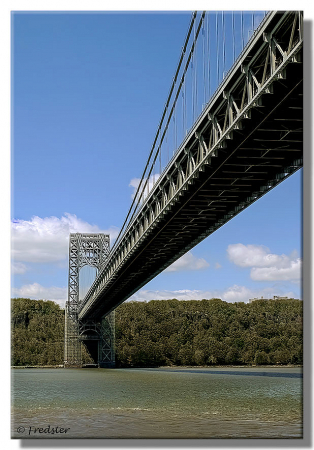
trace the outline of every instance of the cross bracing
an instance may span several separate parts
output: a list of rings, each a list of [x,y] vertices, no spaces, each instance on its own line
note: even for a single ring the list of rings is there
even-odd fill
[[[115,361],[114,348],[114,336],[115,332],[114,311],[104,317],[99,317],[95,320],[78,319],[78,311],[80,303],[79,292],[80,276],[80,271],[85,265],[94,267],[99,271],[104,267],[109,253],[109,235],[99,234],[89,234],[75,233],[70,235],[69,244],[69,270],[68,293],[68,299],[65,310],[65,334],[64,361],[65,367],[82,366],[83,362],[82,353],[82,347],[84,344],[85,352],[89,353],[88,348],[88,343],[96,341],[96,345],[93,346],[93,355],[89,355],[91,360],[96,364],[102,367],[113,366]]]
[[[302,53],[303,41],[301,12],[273,12],[268,14],[204,110],[155,184],[138,211],[127,225],[126,229],[110,254],[107,262],[77,310],[79,318],[94,318],[109,312],[194,246],[297,170],[302,166],[303,134],[303,95],[302,84],[303,74]]]

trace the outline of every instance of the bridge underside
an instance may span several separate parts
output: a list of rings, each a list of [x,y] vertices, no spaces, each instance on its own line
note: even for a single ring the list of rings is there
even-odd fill
[[[123,301],[174,261],[226,222],[226,216],[232,217],[255,201],[302,166],[302,157],[303,139],[302,135],[303,119],[302,99],[303,95],[302,84],[302,65],[296,63],[287,68],[291,74],[284,80],[274,81],[273,94],[264,94],[262,106],[251,109],[251,118],[243,122],[243,129],[233,130],[233,138],[225,141],[225,148],[220,148],[217,154],[193,182],[186,190],[181,192],[180,204],[171,205],[166,213],[158,222],[158,231],[154,230],[128,264],[115,274],[115,281],[98,300],[93,309],[92,317],[106,313]],[[242,205],[238,211],[234,210],[238,205]],[[280,103],[275,102],[274,96]]]
[[[156,216],[143,235],[128,251],[121,264],[115,263],[114,268],[108,277],[102,274],[94,287],[95,292],[79,311],[79,318],[95,318],[103,315],[112,310],[181,256],[297,170],[302,167],[303,135],[303,77],[302,48],[291,59],[284,64],[282,72],[272,78],[264,89],[260,90],[255,101],[250,104],[243,114],[238,114],[239,120],[233,122],[232,132],[223,136],[218,146],[204,158],[197,168],[161,211]],[[210,142],[212,138],[213,118],[209,115],[204,114],[189,142],[189,148],[193,150],[193,145],[200,147],[200,135],[203,142]],[[240,104],[243,89],[233,89],[233,99]],[[223,123],[225,111],[221,120],[216,109],[217,118]],[[263,71],[263,61],[259,70]],[[258,60],[254,66],[259,67]]]
[[[75,320],[66,313],[65,353],[65,359],[64,363],[65,367],[95,367],[108,368],[115,367],[115,316],[113,311],[99,321],[87,320]]]

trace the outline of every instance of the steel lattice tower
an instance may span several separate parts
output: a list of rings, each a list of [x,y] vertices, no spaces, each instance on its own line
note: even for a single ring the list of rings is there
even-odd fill
[[[78,320],[78,308],[80,303],[79,294],[79,273],[83,266],[94,266],[97,270],[97,275],[105,265],[109,253],[110,245],[109,235],[101,234],[87,234],[77,233],[70,234],[69,245],[69,269],[68,292],[68,299],[65,310],[65,339],[64,362],[65,367],[81,367],[83,363],[82,351],[84,345],[87,352],[94,363],[101,367],[112,367],[115,363],[114,339],[115,335],[115,328],[114,311],[105,316],[99,320]],[[93,349],[93,355],[90,354]]]

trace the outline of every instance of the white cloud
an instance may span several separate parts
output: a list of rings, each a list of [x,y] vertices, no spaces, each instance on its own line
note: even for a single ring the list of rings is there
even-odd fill
[[[24,274],[28,269],[26,265],[20,262],[12,262],[11,269],[11,273],[14,274]]]
[[[136,191],[138,187],[140,182],[140,178],[135,178],[131,179],[131,180],[129,184],[130,185],[128,186],[133,188],[133,191],[131,195],[131,198],[134,199]]]
[[[267,287],[263,289],[250,289],[244,286],[233,285],[225,290],[222,294],[222,299],[228,302],[248,302],[249,299],[254,298],[273,298],[273,296],[278,296],[292,298],[298,298],[297,294],[291,291],[284,290],[280,287],[276,286]]]
[[[12,294],[14,297],[25,298],[48,300],[54,301],[64,308],[67,298],[67,293],[68,291],[66,287],[44,287],[37,283],[32,283],[34,284],[25,285],[20,288],[12,288]]]
[[[147,190],[148,191],[150,192],[154,185],[157,181],[160,176],[160,174],[155,174],[150,176],[148,183],[148,189],[146,184],[143,197],[145,199],[148,194]],[[133,191],[130,198],[134,199],[136,192],[141,180],[140,178],[132,178],[128,186],[133,188]],[[144,185],[147,179],[148,178],[144,178],[143,181],[140,191],[141,192]]]
[[[176,290],[172,291],[168,290],[159,290],[155,291],[149,290],[141,290],[131,296],[129,300],[143,301],[156,300],[163,300],[175,298],[179,300],[184,300],[199,299],[208,298],[209,294],[211,299],[213,296],[208,291],[192,290]]]
[[[165,300],[175,298],[179,300],[196,300],[218,298],[228,302],[243,302],[247,303],[250,298],[273,298],[273,296],[284,296],[290,298],[298,298],[298,294],[288,290],[284,290],[277,286],[269,287],[257,290],[251,289],[243,286],[234,285],[224,290],[215,290],[211,291],[203,290],[177,290],[173,291],[167,290],[159,290],[155,291],[151,290],[141,290],[131,296],[129,300],[141,301],[160,300]]]
[[[228,246],[227,251],[230,261],[237,265],[241,267],[269,267],[279,263],[284,263],[289,258],[285,255],[280,256],[275,254],[270,254],[268,248],[263,246],[251,245],[245,245],[238,243],[240,244],[232,244]]]
[[[209,263],[204,259],[195,257],[191,252],[188,252],[185,254],[167,268],[166,271],[172,272],[177,271],[199,270],[205,269],[205,268],[209,267]]]
[[[259,297],[263,296],[265,299],[265,296],[268,297],[267,292],[263,291],[254,291],[244,286],[233,285],[224,291],[223,295],[223,299],[228,302],[247,302],[250,298]]]
[[[66,259],[68,255],[68,244],[69,234],[78,232],[85,233],[105,233],[110,234],[111,239],[117,238],[118,230],[116,227],[112,227],[108,230],[100,230],[97,225],[92,225],[76,217],[76,215],[66,213],[61,218],[53,217],[55,216],[42,218],[35,215],[30,221],[22,220],[14,220],[12,223],[12,256],[14,261],[24,262],[45,263],[53,263],[62,261]]]
[[[301,278],[302,268],[301,259],[299,258],[295,261],[290,261],[288,267],[278,267],[256,268],[252,268],[251,273],[251,278],[256,281],[269,281],[282,280],[286,281],[291,280],[298,280]]]
[[[229,260],[238,266],[243,267],[252,267],[250,277],[255,281],[269,281],[282,280],[291,281],[300,280],[301,276],[301,259],[296,257],[296,252],[294,252],[289,256],[284,254],[280,255],[270,253],[270,251],[267,247],[254,245],[244,245],[242,243],[229,245],[227,249]]]

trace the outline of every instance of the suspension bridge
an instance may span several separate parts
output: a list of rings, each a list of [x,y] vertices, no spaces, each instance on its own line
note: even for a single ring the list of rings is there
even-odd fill
[[[82,342],[86,345],[94,362],[101,367],[114,366],[114,309],[180,257],[289,176],[302,167],[303,137],[303,66],[302,62],[303,32],[302,13],[298,11],[259,13],[207,12],[193,13],[158,129],[141,179],[120,233],[111,250],[109,246],[109,236],[76,234],[70,235],[69,294],[66,310],[65,366],[82,366]],[[93,266],[98,273],[84,297],[79,295],[79,271],[86,265]]]

